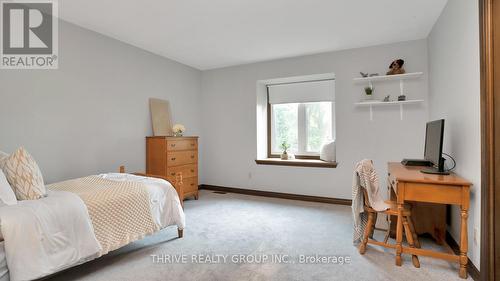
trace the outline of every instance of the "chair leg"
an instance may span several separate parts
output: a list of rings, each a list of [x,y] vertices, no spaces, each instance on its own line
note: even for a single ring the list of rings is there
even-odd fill
[[[411,230],[410,229],[408,221],[408,217],[404,217],[403,220],[404,231],[406,236],[407,241],[410,246],[411,247],[415,247],[414,245],[413,234]],[[420,268],[420,264],[418,258],[418,256],[414,255],[412,255],[412,261],[413,265],[417,268]]]
[[[377,217],[378,217],[378,213],[374,213],[374,218],[372,226],[370,232],[369,238],[372,238],[373,239],[374,232],[376,227]]]
[[[390,236],[391,226],[391,217],[388,213],[386,219],[388,226],[387,224],[387,229],[384,239],[384,243],[387,243]]]
[[[370,234],[370,232],[372,228],[373,223],[374,215],[372,212],[368,212],[368,219],[366,227],[364,231],[363,239],[359,247],[359,252],[362,256],[366,251],[366,246],[368,242],[368,238]]]
[[[418,236],[415,229],[412,218],[410,215],[409,217],[407,217],[408,222],[410,229],[412,233],[413,238],[415,247],[417,248],[421,248],[420,242],[419,241]]]

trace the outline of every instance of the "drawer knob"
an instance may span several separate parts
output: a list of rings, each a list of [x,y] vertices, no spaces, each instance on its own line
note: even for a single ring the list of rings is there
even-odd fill
[[[193,160],[195,156],[193,155],[191,155],[191,157]]]
[[[175,173],[171,173],[172,176],[175,176]]]
[[[193,143],[191,143],[191,146],[195,146],[195,144]]]
[[[194,169],[190,169],[192,170],[190,171],[194,173]]]
[[[171,147],[175,147],[176,145],[175,144],[171,144]]]
[[[177,159],[174,157],[170,159],[173,161],[175,161]]]
[[[191,186],[195,185],[193,184],[195,183],[191,183]]]

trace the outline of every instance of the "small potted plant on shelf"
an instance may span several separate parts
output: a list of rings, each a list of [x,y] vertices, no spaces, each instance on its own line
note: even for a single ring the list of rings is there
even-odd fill
[[[364,88],[366,99],[371,100],[373,98],[373,94],[374,88],[371,86],[369,86]]]
[[[175,124],[172,129],[174,134],[174,136],[178,137],[182,137],[184,132],[185,132],[186,129],[185,129],[184,125],[180,124]]]
[[[288,160],[289,158],[289,156],[287,150],[290,148],[290,144],[287,143],[287,141],[283,141],[281,145],[281,147],[283,151],[281,155],[281,160]]]

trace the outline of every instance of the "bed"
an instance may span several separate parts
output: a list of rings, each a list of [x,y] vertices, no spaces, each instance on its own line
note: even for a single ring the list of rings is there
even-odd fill
[[[47,185],[47,196],[41,199],[20,201],[16,206],[0,206],[0,280],[28,280],[37,279],[94,259],[154,233],[169,226],[177,226],[179,239],[183,236],[183,230],[185,226],[185,217],[182,207],[182,175],[178,174],[175,181],[171,183],[160,177],[142,174],[127,174],[122,166],[119,173],[110,173],[91,176]]]

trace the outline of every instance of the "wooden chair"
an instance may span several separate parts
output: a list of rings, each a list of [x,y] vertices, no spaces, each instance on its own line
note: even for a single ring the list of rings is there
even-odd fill
[[[362,241],[359,246],[359,253],[363,255],[366,251],[367,244],[372,244],[394,249],[396,248],[396,244],[391,244],[387,243],[389,238],[390,228],[389,226],[387,230],[377,228],[377,230],[387,231],[383,242],[377,241],[372,239],[375,228],[378,213],[382,213],[386,215],[390,226],[390,220],[391,216],[398,216],[397,205],[395,201],[384,201],[391,207],[387,210],[378,212],[371,207],[366,189],[362,187],[364,202],[364,209],[368,214],[368,219]],[[412,247],[420,248],[420,246],[411,217],[410,205],[405,204],[402,215],[404,230],[408,244]],[[417,256],[412,254],[412,262],[415,267],[419,269],[420,264]]]

